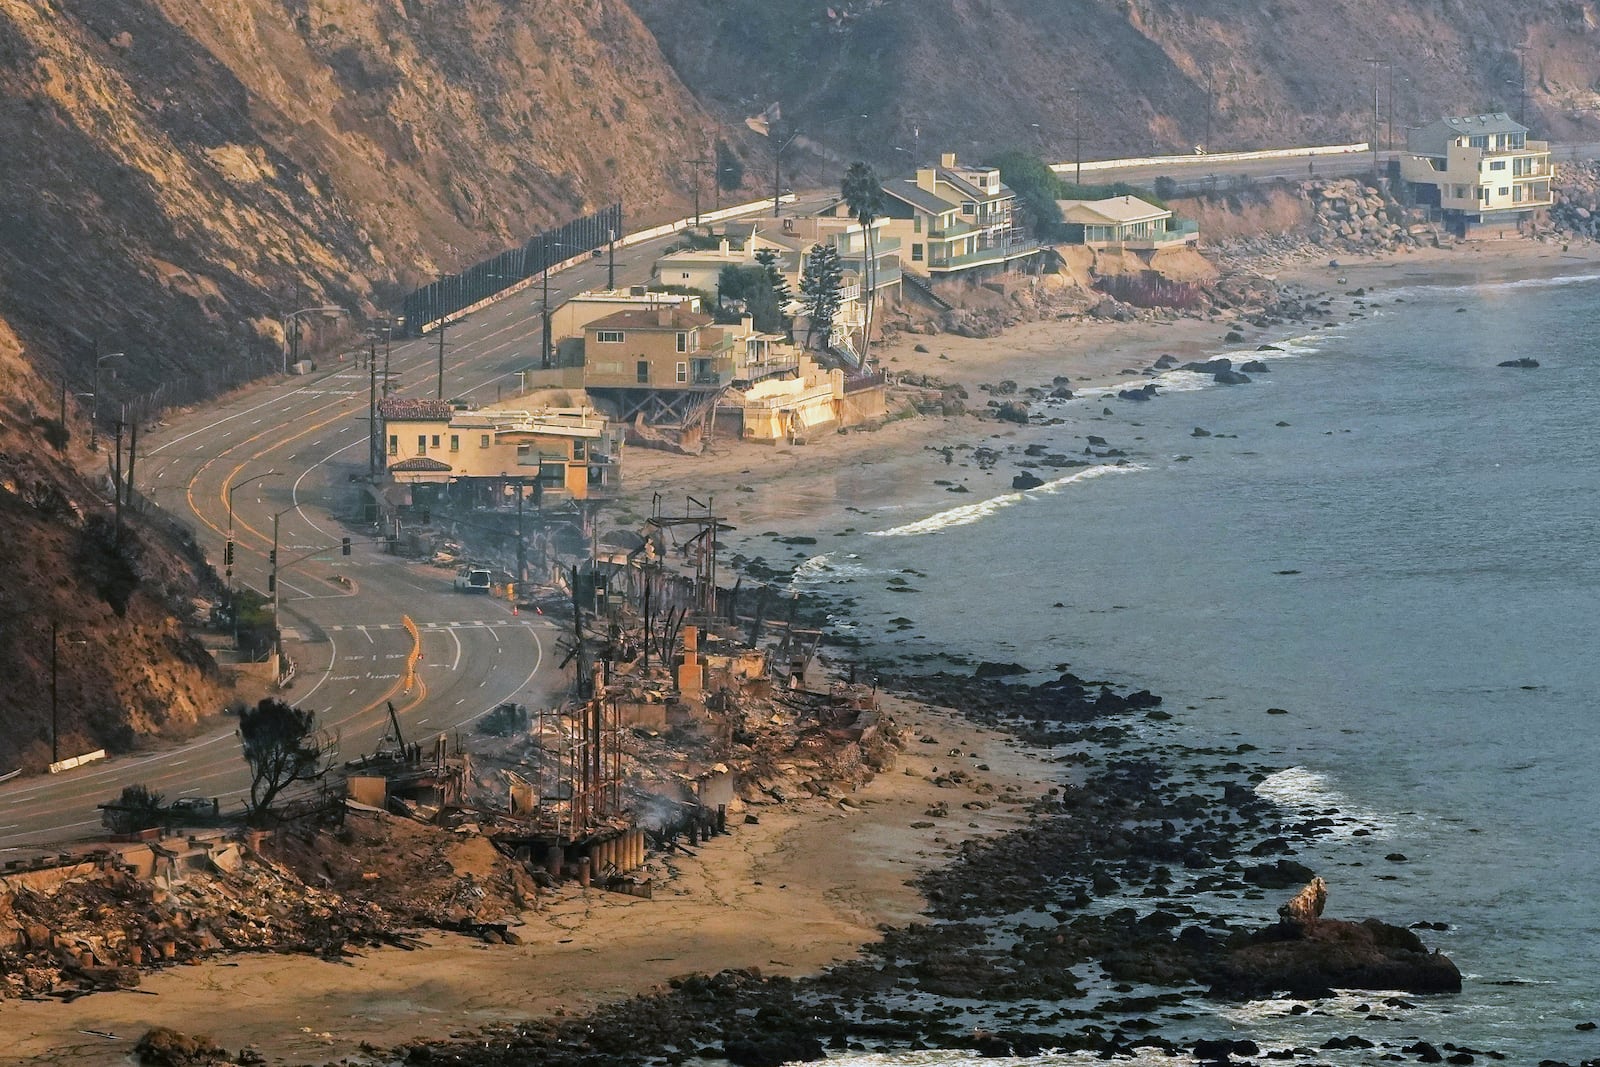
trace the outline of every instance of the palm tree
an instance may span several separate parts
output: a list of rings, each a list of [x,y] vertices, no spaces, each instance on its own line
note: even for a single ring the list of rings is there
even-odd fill
[[[886,209],[886,201],[881,182],[872,167],[864,162],[858,161],[849,166],[841,186],[841,197],[862,228],[865,254],[863,277],[866,299],[865,327],[862,340],[861,367],[864,373],[868,366],[875,297],[876,269],[874,224]]]

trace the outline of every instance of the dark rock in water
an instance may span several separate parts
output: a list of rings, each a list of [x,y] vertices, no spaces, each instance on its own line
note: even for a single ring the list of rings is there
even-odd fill
[[[1385,859],[1390,862],[1394,862],[1398,863],[1407,862],[1407,858],[1403,853],[1396,852],[1385,855]]]
[[[1251,360],[1240,365],[1239,370],[1246,373],[1268,373],[1269,371],[1267,364],[1259,360]]]
[[[1524,357],[1500,362],[1496,366],[1504,368],[1519,368],[1530,369],[1537,368],[1541,365],[1537,360],[1529,357]]]
[[[1022,491],[1034,489],[1045,484],[1043,480],[1028,472],[1025,471],[1014,476],[1012,482],[1012,489]]]
[[[1453,993],[1461,991],[1461,972],[1439,951],[1430,952],[1414,932],[1373,919],[1356,922],[1326,919],[1320,914],[1327,887],[1316,878],[1296,898],[1280,909],[1281,921],[1234,943],[1218,962],[1212,991],[1223,996],[1248,997],[1264,996],[1276,990],[1319,991],[1332,988],[1394,990],[1416,993]]]
[[[815,537],[800,535],[776,537],[775,539],[778,543],[797,546],[816,545],[818,542]]]
[[[1276,422],[1274,426],[1281,428],[1289,427],[1291,424],[1285,421],[1279,420],[1281,421]]]
[[[1257,865],[1245,869],[1241,876],[1245,881],[1262,888],[1273,889],[1282,889],[1303,885],[1314,877],[1315,871],[1293,860],[1281,859],[1274,863]]]
[[[1268,708],[1266,713],[1269,715],[1285,715],[1289,714],[1287,709],[1272,707],[1274,708]]]
[[[1597,1024],[1592,1021],[1585,1021],[1575,1025],[1574,1029],[1578,1031],[1585,1032],[1593,1031],[1597,1029]]]
[[[1008,401],[999,405],[995,410],[996,417],[1002,420],[1023,424],[1028,423],[1029,413],[1027,403]]]
[[[947,490],[947,492],[954,493],[970,493],[970,489],[964,484],[951,485]]]
[[[729,1040],[723,1045],[722,1056],[737,1067],[782,1067],[784,1063],[821,1061],[827,1057],[820,1039],[790,1033]]]
[[[1105,447],[1108,443],[1106,439],[1097,435],[1086,435],[1086,442],[1091,446]]]
[[[1191,437],[1199,438],[1210,437],[1212,433],[1200,427],[1195,427],[1191,432]]]
[[[1229,370],[1217,372],[1213,377],[1214,383],[1226,385],[1248,384],[1251,380],[1248,376],[1238,371]]]
[[[1401,1051],[1404,1053],[1417,1056],[1419,1063],[1443,1063],[1443,1057],[1437,1047],[1426,1041],[1418,1041],[1412,1045],[1404,1047]]]
[[[1139,388],[1120,390],[1117,395],[1121,399],[1136,401],[1146,401],[1156,396],[1156,386],[1152,383]]]
[[[1225,343],[1241,343],[1245,340],[1243,334],[1237,331],[1229,331],[1224,338]]]
[[[1177,364],[1177,359],[1169,354],[1164,354],[1155,361],[1154,366],[1160,369],[1169,369]]]
[[[1050,399],[1073,399],[1074,395],[1071,389],[1064,386],[1057,386],[1049,394]]]
[[[1036,443],[1027,445],[1024,451],[1025,455],[1032,457],[1037,457],[1044,456],[1048,450],[1046,445]]]
[[[1203,362],[1192,362],[1186,363],[1179,369],[1197,373],[1207,373],[1214,374],[1221,371],[1232,369],[1233,365],[1231,360],[1226,358],[1217,358]]]
[[[973,675],[974,679],[993,679],[1025,674],[1029,671],[1027,667],[1017,663],[1002,663],[991,661],[982,661],[975,669]]]
[[[1258,346],[1257,351],[1267,351],[1280,352],[1284,350],[1280,346],[1269,344],[1263,344]]]

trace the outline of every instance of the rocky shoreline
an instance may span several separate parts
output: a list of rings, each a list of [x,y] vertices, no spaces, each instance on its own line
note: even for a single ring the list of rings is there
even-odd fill
[[[1235,1003],[1284,991],[1301,1002],[1294,1012],[1321,1016],[1336,987],[1386,991],[1370,1018],[1402,1016],[1416,1004],[1405,996],[1459,991],[1460,972],[1410,930],[1371,920],[1356,924],[1311,916],[1253,923],[1239,914],[1288,897],[1313,874],[1292,858],[1300,846],[1340,824],[1337,812],[1292,821],[1252,788],[1269,770],[1245,761],[1249,746],[1196,752],[1152,738],[1165,716],[1151,693],[1125,694],[1066,675],[1037,686],[946,674],[895,681],[921,699],[948,701],[979,722],[1004,724],[1047,746],[1064,773],[1033,802],[1030,825],[999,837],[967,841],[951,863],[918,879],[928,903],[927,921],[890,929],[856,959],[807,978],[765,977],[753,970],[682,976],[665,988],[585,1015],[496,1028],[463,1041],[409,1045],[387,1051],[400,1062],[499,1065],[679,1064],[697,1056],[756,1066],[815,1060],[831,1053],[945,1048],[991,1056],[1077,1050],[1105,1055],[1191,1052],[1204,1063],[1228,1063],[1231,1056],[1313,1060],[1337,1049],[1371,1049],[1420,1062],[1497,1053],[1349,1034],[1319,1048],[1292,1045],[1269,1050],[1200,1028],[1183,1037],[1194,998]],[[927,812],[929,820],[956,819],[981,796],[957,805],[969,754],[952,749],[939,767],[954,797]]]

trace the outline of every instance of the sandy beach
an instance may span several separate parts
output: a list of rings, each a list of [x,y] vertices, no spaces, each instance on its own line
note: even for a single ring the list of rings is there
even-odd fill
[[[138,991],[97,994],[69,1003],[0,1001],[0,1024],[10,1039],[3,1062],[62,1064],[123,1064],[133,1042],[152,1025],[210,1035],[230,1050],[252,1045],[275,1058],[322,1061],[357,1052],[363,1042],[382,1047],[545,1014],[575,1011],[652,987],[676,975],[750,966],[773,974],[809,974],[878,938],[878,924],[904,924],[916,918],[923,902],[908,881],[971,836],[999,832],[1027,821],[1024,805],[1047,791],[1049,766],[1005,734],[980,729],[947,712],[889,698],[885,705],[907,731],[907,744],[889,771],[838,803],[814,799],[752,810],[760,820],[707,843],[693,859],[677,857],[655,868],[667,877],[651,900],[576,888],[546,894],[540,911],[523,914],[520,946],[492,946],[464,937],[433,931],[419,951],[377,950],[343,964],[292,955],[236,956],[148,975]],[[940,786],[933,779],[958,765],[973,777],[960,787]],[[930,820],[926,810],[942,800],[953,814]],[[980,796],[990,806],[969,810],[961,805]]]
[[[358,1051],[363,1042],[383,1047],[551,1013],[574,1013],[692,972],[751,966],[772,973],[811,973],[878,937],[880,924],[905,924],[920,914],[922,900],[907,880],[942,861],[961,840],[1026,823],[1025,803],[1043,794],[1059,769],[1005,735],[977,728],[950,712],[889,699],[907,743],[891,769],[843,801],[809,800],[755,810],[760,820],[708,843],[694,859],[674,858],[652,901],[575,888],[546,895],[541,910],[523,915],[521,946],[495,946],[436,932],[419,951],[381,950],[342,964],[294,956],[238,956],[148,975],[139,991],[91,995],[71,1003],[0,1001],[0,1025],[12,1040],[0,1061],[36,1064],[123,1064],[134,1040],[153,1025],[209,1034],[228,1049],[254,1045],[270,1057],[323,1062]],[[824,537],[883,508],[923,513],[979,496],[954,497],[936,481],[967,479],[1009,489],[1010,471],[981,472],[949,463],[936,448],[1012,437],[1020,428],[990,419],[910,415],[876,428],[826,434],[804,445],[758,445],[719,441],[694,460],[636,449],[627,455],[626,492],[637,514],[654,493],[712,495],[743,537],[768,530]],[[1125,386],[1164,353],[1181,361],[1248,352],[1306,327],[1246,331],[1244,343],[1224,344],[1231,318],[1150,323],[1037,322],[989,339],[905,335],[877,352],[893,375],[934,376],[970,391],[969,410],[981,411],[988,397],[977,386],[1009,379],[1026,388],[1066,375],[1075,389]],[[1401,285],[1538,276],[1600,268],[1600,248],[1507,239],[1446,250],[1297,265],[1277,272],[1278,280],[1332,296],[1364,288],[1373,299]],[[956,763],[974,776],[954,790],[934,780]],[[961,807],[979,787],[991,805],[980,811]],[[950,817],[930,820],[924,813],[938,800],[949,803]]]

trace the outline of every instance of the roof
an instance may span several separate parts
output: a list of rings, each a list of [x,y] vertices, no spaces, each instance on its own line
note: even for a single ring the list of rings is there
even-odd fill
[[[918,186],[915,177],[894,179],[883,184],[884,192],[922,211],[933,214],[939,214],[957,209],[959,204],[945,199]]]
[[[449,421],[455,408],[449,401],[409,398],[391,397],[380,402],[379,409],[381,417],[387,421]]]
[[[670,308],[622,310],[590,322],[585,326],[585,330],[663,330],[672,331],[693,329],[711,324],[715,320],[710,316],[686,310],[681,305]],[[668,320],[663,322],[663,312]]]
[[[1098,200],[1060,200],[1056,202],[1062,213],[1064,221],[1070,223],[1094,223],[1103,220],[1121,224],[1128,224],[1171,217],[1170,211],[1129,195],[1124,195]]]
[[[1408,150],[1420,154],[1441,156],[1446,155],[1449,143],[1458,137],[1506,134],[1526,134],[1529,129],[1502,112],[1469,116],[1445,117],[1408,133]]]
[[[447,472],[452,469],[450,464],[425,456],[420,456],[399,461],[388,465],[388,470],[392,472]]]

